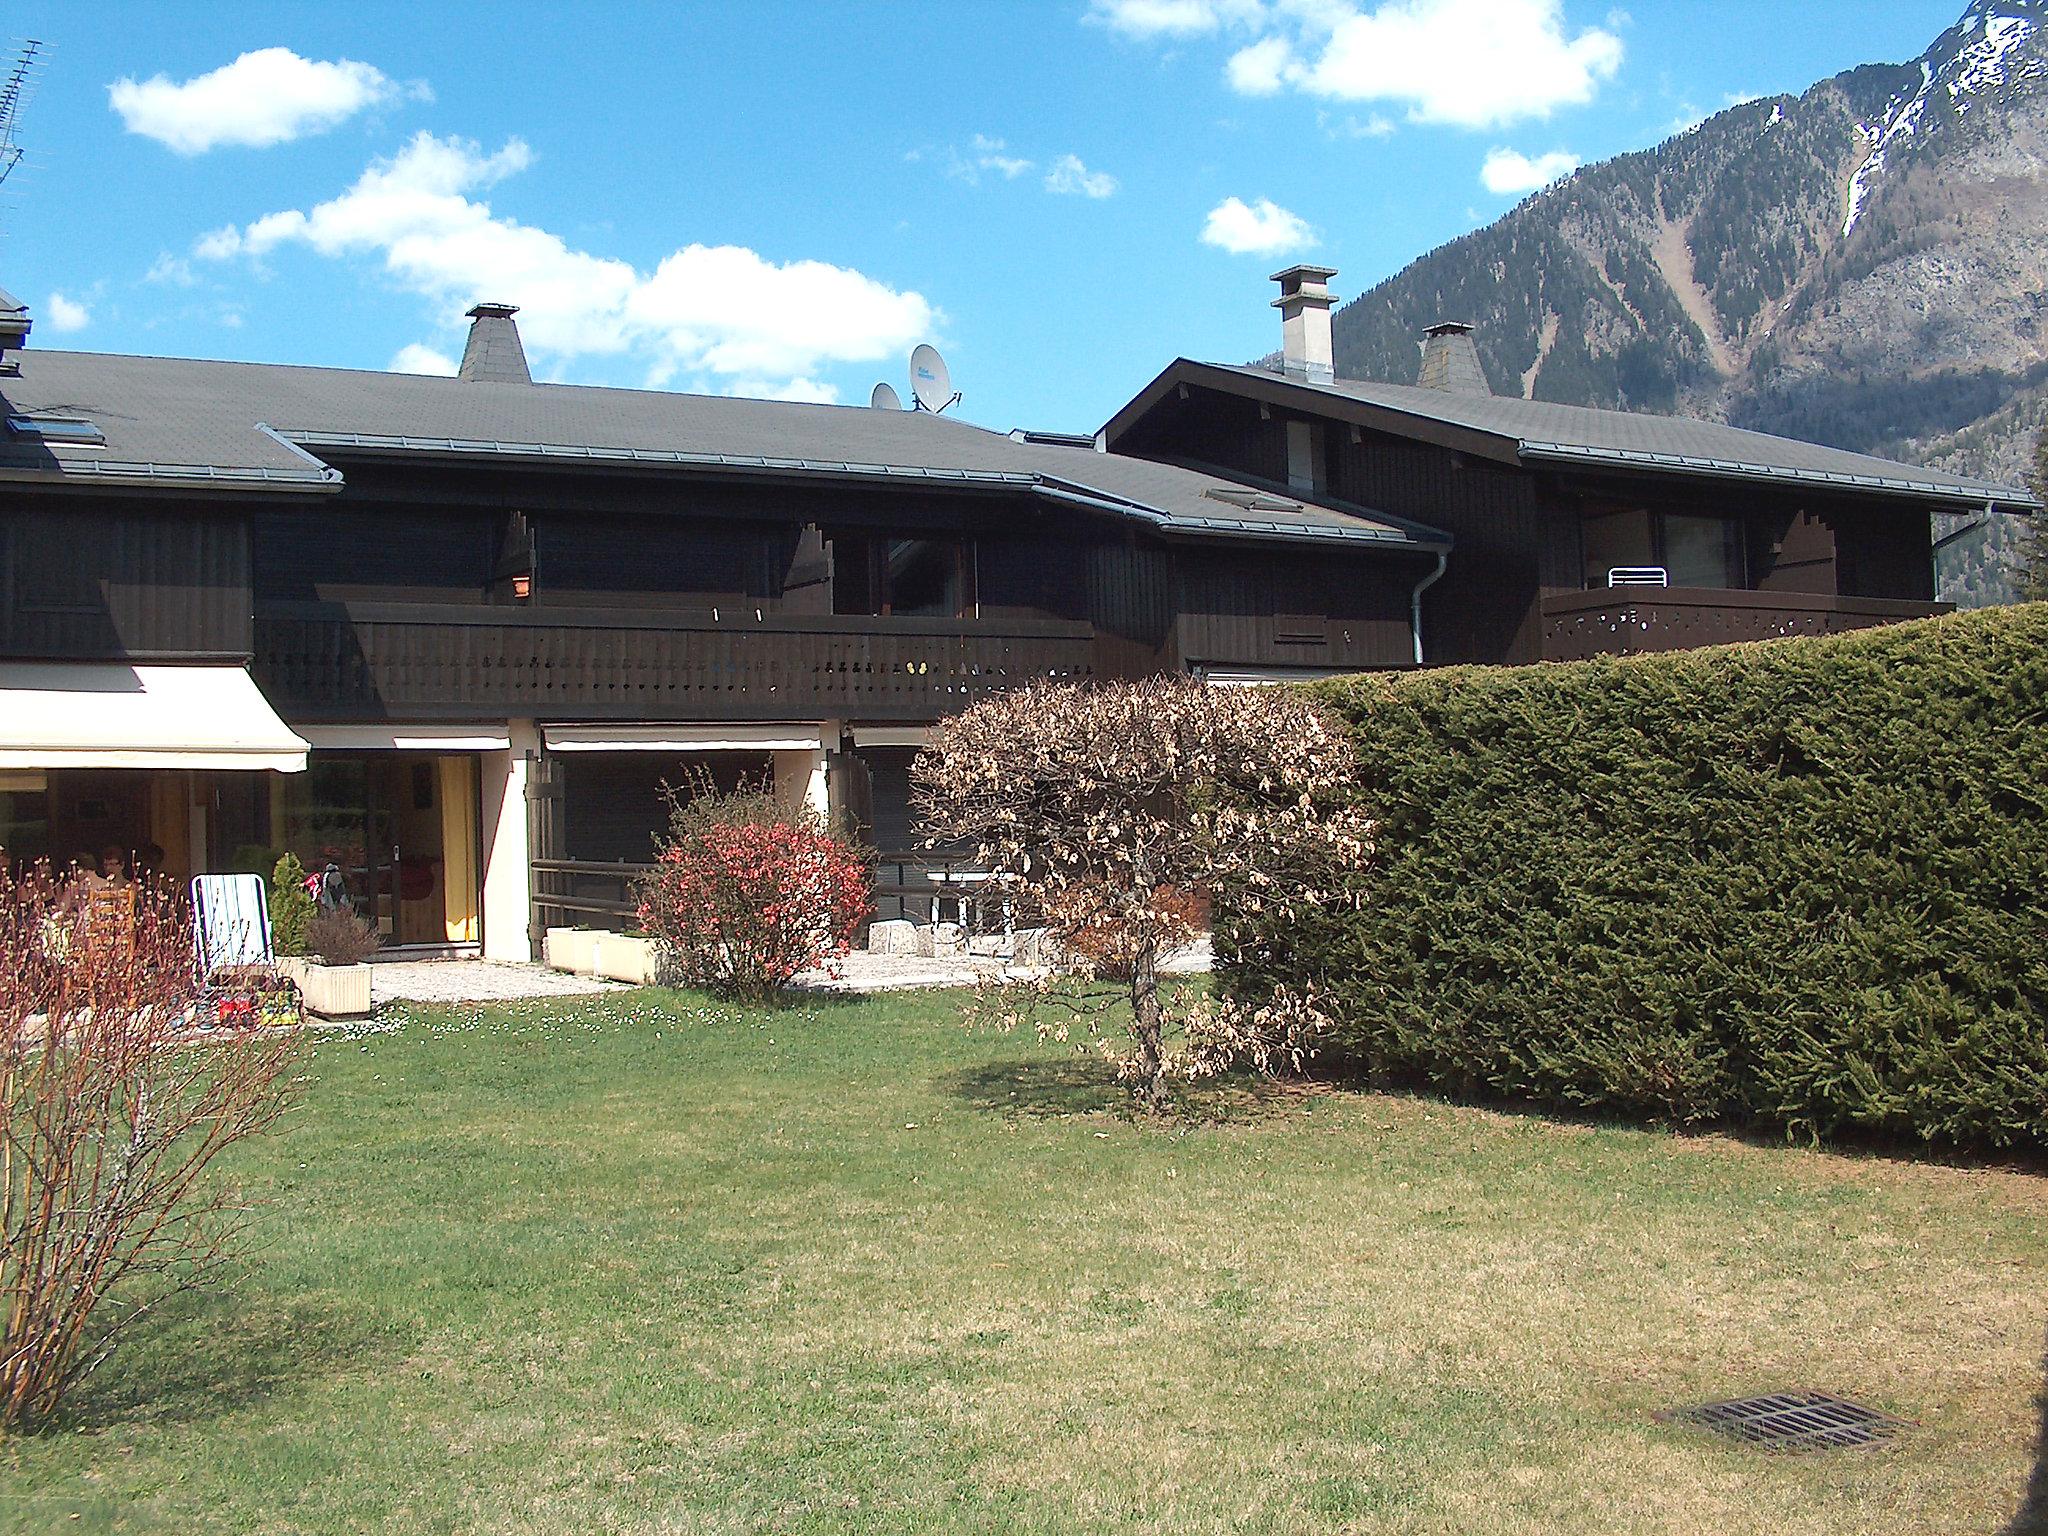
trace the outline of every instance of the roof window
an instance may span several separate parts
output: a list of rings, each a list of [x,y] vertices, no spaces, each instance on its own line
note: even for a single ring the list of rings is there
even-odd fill
[[[13,436],[53,443],[94,446],[105,446],[106,438],[101,429],[91,421],[82,417],[8,414],[7,429]]]
[[[1203,493],[1206,498],[1233,505],[1246,510],[1269,512],[1300,512],[1304,510],[1303,503],[1270,493],[1246,488],[1222,486],[1210,486]]]

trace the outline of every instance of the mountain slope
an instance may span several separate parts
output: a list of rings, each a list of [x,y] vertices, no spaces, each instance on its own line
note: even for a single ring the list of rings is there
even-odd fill
[[[1413,382],[1422,327],[1443,318],[1471,321],[1494,390],[1552,400],[1698,415],[2011,482],[2025,480],[2048,409],[2048,0],[1980,0],[1916,62],[1855,68],[1793,96],[1743,103],[1653,148],[1582,169],[1486,227],[1430,253],[1337,312],[1336,370],[1345,377]],[[2018,520],[2003,517],[1943,547],[1944,593],[1967,603],[2008,599]]]

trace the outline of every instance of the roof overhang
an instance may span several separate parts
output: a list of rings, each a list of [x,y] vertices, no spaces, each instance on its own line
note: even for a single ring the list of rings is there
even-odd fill
[[[1523,440],[1519,448],[1524,461],[1534,464],[1566,464],[1592,469],[1677,473],[1693,477],[1763,482],[1777,485],[1912,497],[1941,503],[1957,512],[1988,510],[2027,515],[2042,508],[2039,499],[2023,491],[1992,485],[1951,486],[1912,478],[1909,465],[1899,477],[1854,475],[1786,466],[1767,466],[1735,460]]]
[[[1725,459],[1550,442],[1441,421],[1426,414],[1349,396],[1279,374],[1253,373],[1177,358],[1103,427],[1103,440],[1110,448],[1141,419],[1183,387],[1197,387],[1361,426],[1512,466],[1528,468],[1570,464],[1589,469],[1676,475],[1909,498],[1942,505],[1956,512],[1987,510],[2026,514],[2042,509],[2041,500],[2025,490],[1986,483],[1947,484],[1914,476],[1911,465],[1899,465],[1899,475],[1859,475]]]
[[[234,665],[133,665],[115,662],[0,662],[0,769],[154,768],[303,771],[309,745],[282,722],[244,668]]]
[[[1434,551],[1449,546],[1448,538],[1432,530],[1379,524],[1367,512],[1343,513],[1345,523],[1291,523],[1224,516],[1191,518],[1033,471],[966,469],[848,461],[463,439],[373,435],[286,429],[279,436],[301,449],[396,458],[408,457],[455,462],[493,461],[570,468],[586,465],[606,468],[675,469],[752,478],[797,478],[844,483],[885,483],[931,490],[947,489],[1034,495],[1042,499],[1080,505],[1142,523],[1165,535]]]
[[[1103,441],[1113,451],[1119,437],[1182,387],[1200,387],[1269,405],[1290,407],[1305,415],[1319,415],[1377,429],[1512,466],[1519,462],[1514,439],[1342,396],[1276,373],[1266,377],[1183,358],[1175,360],[1102,428]]]

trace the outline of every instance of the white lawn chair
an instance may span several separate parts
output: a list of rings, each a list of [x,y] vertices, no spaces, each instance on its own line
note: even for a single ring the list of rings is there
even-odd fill
[[[202,985],[211,986],[222,972],[245,972],[255,967],[270,968],[275,964],[266,887],[260,874],[202,874],[191,881],[196,959]]]
[[[304,1016],[297,986],[277,974],[266,885],[260,874],[200,875],[191,881],[196,969],[201,990],[196,1021],[201,1027],[296,1023]]]

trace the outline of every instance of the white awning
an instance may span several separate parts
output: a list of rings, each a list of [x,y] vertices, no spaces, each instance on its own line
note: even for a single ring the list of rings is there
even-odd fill
[[[579,724],[544,727],[545,744],[550,750],[568,752],[655,752],[676,754],[704,752],[752,752],[819,749],[823,740],[821,728],[815,725],[771,724],[701,724],[622,725]]]
[[[510,750],[510,730],[488,724],[462,725],[422,724],[390,725],[354,725],[304,725],[298,728],[313,749],[378,750],[409,750],[452,753]]]
[[[852,739],[856,747],[923,747],[928,743],[932,727],[926,726],[856,726],[849,728]]]
[[[115,768],[246,769],[297,772],[306,768],[307,744],[282,722],[243,667],[232,665],[137,665],[103,662],[0,664],[0,769]]]

